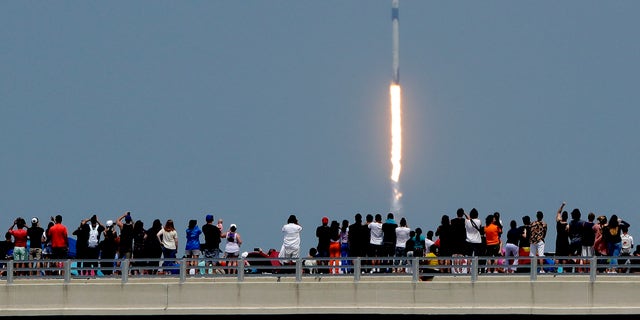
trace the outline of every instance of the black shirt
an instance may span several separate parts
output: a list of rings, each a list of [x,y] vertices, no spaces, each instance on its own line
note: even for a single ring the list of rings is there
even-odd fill
[[[219,228],[211,223],[208,223],[202,226],[202,233],[204,234],[205,242],[202,246],[202,249],[212,250],[214,249],[218,249],[221,242],[221,233]]]

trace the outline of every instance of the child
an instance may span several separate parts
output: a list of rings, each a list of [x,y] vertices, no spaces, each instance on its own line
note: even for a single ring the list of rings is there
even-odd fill
[[[309,249],[309,256],[304,260],[304,264],[307,269],[309,274],[313,274],[317,273],[317,260],[315,260],[315,259],[317,255],[317,248],[313,247]]]

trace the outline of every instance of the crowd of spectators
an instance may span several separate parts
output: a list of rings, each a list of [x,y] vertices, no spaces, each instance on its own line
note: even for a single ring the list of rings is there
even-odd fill
[[[437,227],[424,233],[420,227],[411,229],[405,216],[397,222],[393,213],[388,213],[384,221],[382,214],[368,214],[364,217],[359,213],[355,214],[354,220],[321,218],[321,224],[316,227],[317,246],[311,248],[304,259],[305,271],[314,273],[343,274],[353,272],[351,257],[365,257],[363,270],[372,273],[402,273],[410,271],[408,257],[431,257],[424,262],[433,266],[428,270],[441,273],[466,273],[469,257],[484,257],[483,273],[515,273],[524,262],[537,259],[540,274],[548,270],[545,265],[555,265],[554,272],[587,272],[590,259],[597,256],[610,265],[599,272],[640,272],[637,266],[624,266],[635,261],[624,256],[640,256],[640,248],[634,249],[633,237],[629,233],[630,225],[615,214],[608,217],[590,212],[585,221],[578,207],[568,213],[563,202],[555,216],[555,254],[549,255],[545,250],[548,227],[543,211],[537,211],[533,222],[529,215],[521,216],[521,225],[514,219],[509,222],[506,232],[499,212],[490,213],[482,220],[477,209],[473,208],[467,213],[463,208],[457,209],[454,218],[444,213]],[[132,274],[154,274],[159,272],[159,260],[166,259],[165,264],[175,260],[179,245],[179,234],[170,218],[164,224],[157,218],[148,229],[142,221],[133,219],[129,211],[114,220],[100,221],[96,215],[83,220],[71,233],[62,222],[62,216],[51,217],[46,229],[41,228],[38,217],[32,217],[30,228],[22,217],[15,219],[0,243],[0,260],[14,260],[16,269],[29,269],[29,271],[18,271],[16,275],[37,275],[45,272],[37,270],[50,260],[69,259],[69,234],[75,236],[75,257],[82,275],[96,276],[98,271],[107,276],[119,270],[115,266],[123,259],[132,259]],[[204,224],[200,228],[196,220],[190,220],[186,231],[185,256],[192,272],[199,273],[213,266],[220,266],[219,257],[227,260],[223,273],[234,273],[237,269],[237,259],[241,254],[242,237],[233,223],[226,231],[220,218],[215,226],[213,215],[206,215]],[[282,264],[293,264],[300,256],[300,235],[304,229],[292,214],[282,228],[283,242],[279,252],[273,249],[267,254],[257,252],[267,257],[279,257]]]

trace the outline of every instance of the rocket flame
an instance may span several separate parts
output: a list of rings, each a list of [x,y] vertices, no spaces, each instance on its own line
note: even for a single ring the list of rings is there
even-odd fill
[[[401,111],[401,89],[399,84],[392,84],[390,87],[391,111],[391,162],[392,166],[391,177],[393,191],[392,206],[392,210],[397,212],[401,209],[400,201],[402,194],[399,187],[399,180],[401,171],[402,143]]]

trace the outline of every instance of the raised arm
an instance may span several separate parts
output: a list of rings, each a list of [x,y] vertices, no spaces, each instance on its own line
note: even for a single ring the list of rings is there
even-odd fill
[[[562,202],[562,203],[557,212],[556,219],[556,221],[561,221],[562,219],[562,212],[566,204],[566,202]]]

